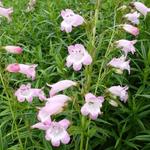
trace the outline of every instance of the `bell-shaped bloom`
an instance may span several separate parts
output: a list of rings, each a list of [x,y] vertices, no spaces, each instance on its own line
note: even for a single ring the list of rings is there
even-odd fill
[[[117,48],[121,48],[121,49],[125,54],[126,57],[129,51],[130,52],[133,54],[135,53],[135,49],[134,44],[136,44],[137,40],[133,40],[131,41],[123,39],[121,40],[116,41],[117,47]]]
[[[71,9],[65,9],[67,10],[62,10],[61,13],[62,18],[64,19],[61,24],[61,30],[67,32],[68,33],[72,31],[72,27],[76,27],[84,23],[84,21],[83,17],[79,15],[74,13]]]
[[[50,126],[46,131],[46,137],[45,135],[46,140],[51,141],[52,145],[56,147],[60,146],[61,143],[66,144],[68,144],[70,140],[70,137],[67,131],[66,131],[70,124],[70,121],[66,119],[64,119],[58,122],[55,122],[53,121]]]
[[[40,89],[35,88],[31,88],[31,84],[26,84],[28,85],[21,85],[19,89],[15,92],[15,96],[16,96],[19,102],[24,102],[26,99],[28,102],[32,102],[33,98],[36,97],[37,97],[41,100],[46,100],[46,98],[44,92]]]
[[[49,93],[50,95],[50,97],[55,95],[55,94],[68,88],[72,86],[76,86],[77,84],[77,83],[70,80],[63,80],[61,81],[60,81],[56,83],[51,85],[47,84],[47,85],[51,87],[51,89]]]
[[[139,29],[136,27],[129,24],[124,24],[123,27],[124,30],[129,33],[135,36],[137,36],[139,33]]]
[[[4,46],[3,48],[8,52],[14,54],[21,54],[23,50],[21,47],[17,46]]]
[[[92,62],[92,58],[87,51],[82,44],[74,44],[76,45],[72,45],[68,47],[68,50],[69,54],[66,59],[67,62],[66,63],[67,67],[71,67],[69,66],[73,65],[73,69],[76,71],[78,71],[82,68],[82,64],[85,65],[90,65]]]
[[[128,87],[127,86],[123,87],[122,88],[119,84],[119,86],[113,86],[108,89],[108,90],[112,95],[117,96],[121,99],[120,100],[124,102],[125,103],[127,101],[128,97],[128,91],[127,93]]]
[[[138,11],[142,14],[143,14],[145,18],[147,14],[149,11],[150,13],[150,8],[146,7],[143,3],[139,2],[134,2],[133,4],[137,11]]]
[[[128,61],[130,60],[126,61],[125,62],[126,58],[125,56],[121,56],[120,58],[113,58],[108,64],[108,65],[116,68],[122,71],[120,72],[123,72],[123,70],[128,70],[128,71],[130,75],[130,64],[129,66],[130,61]]]
[[[44,122],[48,120],[49,120],[50,116],[53,115],[60,113],[63,109],[63,108],[66,104],[69,99],[70,101],[70,97],[66,96],[67,95],[63,95],[59,94],[61,95],[57,95],[47,99],[47,101],[44,107],[42,107],[39,111],[38,116],[38,120],[42,122]]]
[[[101,111],[100,109],[102,106],[103,101],[104,103],[104,97],[101,96],[97,97],[91,93],[89,93],[85,95],[85,99],[86,103],[82,106],[81,111],[82,115],[87,116],[88,114],[90,118],[94,120],[97,119],[98,115],[103,113]]]
[[[39,65],[35,64],[29,65],[23,64],[19,64],[15,63],[13,64],[9,64],[6,69],[7,71],[15,73],[21,73],[26,75],[28,79],[29,78],[32,78],[32,80],[35,80],[36,73],[35,68]]]
[[[31,128],[36,128],[42,130],[48,130],[51,124],[51,119],[48,120],[44,122],[39,122],[31,126]]]
[[[0,7],[0,16],[6,17],[9,23],[11,20],[11,15],[13,12],[13,8],[6,8]]]
[[[132,13],[127,14],[123,17],[127,18],[127,20],[128,20],[132,23],[136,25],[140,24],[139,23],[139,21],[140,13],[136,12],[134,12]]]

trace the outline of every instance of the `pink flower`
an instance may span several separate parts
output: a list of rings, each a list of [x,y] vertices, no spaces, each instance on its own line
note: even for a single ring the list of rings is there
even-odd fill
[[[51,119],[50,119],[45,122],[39,122],[31,126],[31,128],[36,128],[42,130],[48,130],[51,124]]]
[[[68,33],[72,31],[72,26],[75,27],[76,27],[84,23],[84,21],[83,17],[79,16],[81,15],[76,14],[70,9],[66,9],[65,11],[63,10],[61,11],[61,15],[63,18],[64,19],[61,24],[61,29],[62,31],[66,31]]]
[[[33,98],[36,97],[37,97],[41,100],[45,100],[46,98],[44,93],[41,89],[37,89],[31,88],[31,84],[26,84],[28,85],[21,85],[19,89],[15,92],[15,97],[16,95],[19,102],[24,102],[25,100],[25,98],[28,102],[32,102]]]
[[[23,50],[22,49],[21,47],[17,46],[5,46],[4,48],[7,52],[15,54],[21,54]]]
[[[35,78],[36,73],[35,69],[38,65],[37,64],[27,65],[23,64],[19,64],[15,63],[16,64],[9,64],[6,69],[6,70],[10,72],[17,73],[17,72],[20,73],[25,74],[29,79],[31,77],[33,81]]]
[[[121,49],[125,54],[126,57],[129,51],[130,52],[133,54],[135,53],[135,49],[134,44],[138,41],[136,40],[131,41],[123,39],[122,40],[116,41],[117,47],[117,48],[121,48]]]
[[[3,16],[7,18],[8,22],[12,21],[11,20],[11,15],[13,12],[13,8],[6,8],[0,7],[0,16]]]
[[[69,126],[70,125],[70,121],[66,119],[64,119],[58,122],[55,122],[53,121],[50,126],[46,131],[46,137],[45,135],[46,140],[51,141],[52,145],[56,147],[60,146],[60,143],[67,144],[69,143],[70,139],[70,137],[66,130]]]
[[[94,120],[97,119],[98,115],[103,113],[101,111],[100,109],[102,106],[103,101],[104,103],[104,97],[101,96],[97,97],[91,93],[89,93],[85,95],[85,99],[86,103],[82,106],[81,111],[82,115],[87,116],[88,114],[90,118]]]
[[[73,65],[73,69],[76,71],[78,71],[82,68],[82,64],[85,65],[90,65],[92,62],[92,58],[89,54],[85,49],[83,45],[79,44],[74,44],[76,45],[72,45],[68,47],[68,50],[69,54],[66,60],[67,61],[66,63],[67,67],[71,67],[69,66]]]
[[[128,98],[128,92],[127,94],[128,87],[127,86],[123,87],[122,88],[119,84],[119,86],[113,86],[108,89],[109,92],[114,95],[119,97],[122,102],[123,100],[124,104],[127,100]]]
[[[139,24],[139,20],[140,14],[136,12],[132,13],[130,13],[125,15],[124,17],[126,18],[134,24]]]
[[[150,13],[150,8],[146,7],[143,3],[139,2],[134,2],[133,4],[136,9],[142,14],[144,15],[145,18],[147,14],[149,11]]]
[[[121,70],[122,73],[124,69],[125,70],[129,70],[128,71],[130,75],[130,64],[129,66],[130,61],[128,61],[130,60],[126,61],[125,62],[126,58],[125,56],[121,56],[120,58],[114,58],[107,64],[113,67],[117,68]]]
[[[129,33],[135,36],[137,36],[139,33],[139,29],[138,28],[128,24],[124,24],[123,27],[124,30]]]
[[[47,84],[48,86],[52,87],[50,91],[50,97],[55,95],[55,94],[68,88],[72,86],[76,86],[77,84],[77,83],[70,80],[63,80],[61,81],[60,81],[56,83],[51,85]]]
[[[59,94],[61,95],[57,95],[47,99],[47,101],[44,107],[41,108],[38,114],[38,120],[42,122],[43,122],[47,121],[50,117],[52,115],[60,113],[63,109],[63,108],[66,104],[69,99],[70,101],[70,97],[66,96],[67,95],[63,95]]]

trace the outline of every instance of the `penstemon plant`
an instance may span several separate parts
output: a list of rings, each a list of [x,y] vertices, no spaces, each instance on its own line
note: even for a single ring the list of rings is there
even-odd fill
[[[123,39],[119,39],[114,42],[115,47],[120,50],[121,56],[117,56],[108,61],[109,56],[111,53],[110,48],[115,34],[113,34],[110,41],[107,49],[99,65],[99,72],[98,76],[97,81],[93,87],[92,83],[94,64],[96,60],[96,55],[99,50],[100,43],[97,38],[97,27],[99,18],[100,6],[102,4],[100,0],[96,0],[95,5],[95,12],[92,21],[87,21],[81,16],[77,14],[71,9],[66,9],[61,11],[61,16],[63,20],[61,23],[61,31],[65,32],[71,36],[71,33],[75,28],[84,24],[87,35],[88,40],[89,40],[87,45],[83,45],[83,43],[75,43],[72,45],[68,45],[68,56],[66,56],[66,62],[65,67],[72,71],[79,73],[81,72],[81,77],[85,76],[83,81],[74,81],[66,79],[57,82],[52,84],[47,84],[50,89],[48,98],[45,93],[43,88],[32,88],[30,83],[21,85],[19,89],[17,89],[14,95],[17,97],[18,102],[24,102],[26,99],[30,104],[35,97],[39,99],[44,103],[44,107],[37,107],[38,111],[37,118],[39,122],[31,126],[32,129],[36,128],[44,131],[46,140],[51,142],[54,147],[58,147],[62,144],[69,144],[72,138],[70,134],[72,130],[75,130],[75,126],[73,120],[70,121],[67,117],[62,118],[58,120],[55,119],[55,115],[63,113],[63,110],[68,108],[69,103],[76,103],[77,107],[78,108],[72,107],[76,113],[80,121],[80,128],[81,128],[79,136],[80,142],[78,149],[83,150],[89,150],[89,141],[92,137],[95,132],[95,129],[92,129],[92,125],[105,111],[102,112],[103,106],[107,103],[114,107],[122,107],[123,103],[127,103],[128,99],[128,90],[129,88],[126,84],[125,86],[117,84],[110,87],[102,81],[110,77],[112,72],[121,75],[123,74],[124,70],[127,70],[129,75],[131,72],[130,65],[130,61],[128,57],[128,53],[134,54],[136,51],[135,44],[137,43],[137,39],[135,39],[139,34],[138,24],[140,23],[139,18],[141,14],[145,17],[149,11],[150,13],[150,8],[148,8],[143,4],[139,2],[135,2],[131,3],[132,11],[122,17],[126,19],[126,23],[116,26],[114,22],[114,28],[120,29],[124,32],[125,31],[133,37],[133,40]],[[13,73],[20,73],[25,74],[27,78],[31,78],[32,80],[36,80],[36,70],[39,66],[36,64],[26,64],[12,63],[14,64],[9,64],[6,68],[7,71]],[[22,54],[22,48],[15,46],[6,46],[2,48],[10,53],[15,54]],[[75,97],[64,94],[60,94],[60,92],[64,91],[66,92],[69,87],[74,88],[74,92],[76,92],[77,88],[81,90],[79,95],[73,100],[71,100]],[[6,10],[0,7],[0,14],[10,20],[10,16],[12,12],[12,9]],[[98,86],[100,83],[102,88],[101,92],[98,92]],[[77,101],[78,97],[82,99],[82,103]],[[90,23],[91,27],[89,30],[88,23]],[[119,12],[122,9],[118,9]],[[3,83],[1,75],[0,77]],[[97,126],[96,128],[101,128]],[[79,83],[83,82],[83,84]]]

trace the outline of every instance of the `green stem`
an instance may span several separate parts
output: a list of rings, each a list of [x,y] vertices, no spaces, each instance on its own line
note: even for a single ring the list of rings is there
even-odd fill
[[[97,0],[96,3],[95,8],[94,23],[92,30],[92,34],[91,38],[88,39],[91,39],[92,37],[91,43],[91,47],[89,51],[92,56],[93,60],[95,56],[95,50],[96,34],[96,29],[98,18],[100,4],[100,0]],[[91,65],[88,67],[86,67],[85,72],[86,83],[84,87],[83,93],[85,93],[89,92],[91,81],[92,74],[92,70],[93,66]],[[85,131],[84,129],[83,132],[81,134],[80,146],[80,150],[84,150],[84,131]],[[85,127],[86,121],[86,120],[84,116],[83,115],[81,119],[81,124],[83,130]],[[87,137],[86,144],[86,150],[88,149],[88,145],[89,137]],[[89,133],[89,129],[88,127],[88,131]]]
[[[102,78],[100,77],[104,76],[101,74],[105,74],[105,70],[103,73],[102,71],[104,67],[106,60],[106,59],[108,56],[110,52],[110,50],[111,44],[115,34],[115,27],[114,29],[113,27],[113,30],[109,43],[105,54],[103,58],[101,66],[99,72],[98,79],[96,83],[95,94],[97,93],[98,87]],[[116,24],[116,13],[115,11],[114,20],[114,27],[117,25]]]
[[[15,127],[18,138],[20,145],[21,150],[25,149],[23,147],[23,146],[22,142],[20,138],[19,133],[15,119],[15,114],[14,116],[13,110],[11,106],[11,100],[9,96],[8,91],[4,82],[3,76],[2,75],[0,71],[0,79],[2,84],[7,98],[9,103],[9,106],[12,116]]]

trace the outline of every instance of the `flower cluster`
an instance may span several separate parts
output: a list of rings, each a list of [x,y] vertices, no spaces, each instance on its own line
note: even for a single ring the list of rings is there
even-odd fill
[[[130,51],[133,55],[134,54],[136,50],[135,49],[134,44],[136,44],[137,40],[133,40],[131,41],[124,39],[122,39],[115,42],[116,43],[116,47],[122,50],[124,54],[120,57],[118,58],[114,58],[108,63],[108,67],[109,66],[116,68],[115,71],[117,73],[122,74],[123,72],[123,70],[128,70],[128,71],[130,75],[130,64],[129,66],[130,60],[126,60],[128,54]],[[140,22],[139,20],[140,14],[141,13],[142,14],[146,17],[146,15],[149,11],[150,13],[150,9],[148,8],[143,4],[139,2],[135,2],[131,4],[135,10],[134,12],[124,15],[124,19],[125,18],[132,24],[127,24],[127,23],[123,25],[123,29],[127,32],[134,36],[136,36],[139,34],[139,30],[138,27],[136,27]],[[107,92],[111,93],[110,98],[111,96],[110,104],[114,106],[115,104],[115,106],[119,105],[114,103],[117,103],[113,100],[117,98],[116,97],[119,97],[121,101],[126,102],[127,102],[128,97],[128,93],[127,92],[128,88],[127,86],[123,87],[122,88],[119,84],[118,86],[113,86],[108,89]],[[140,13],[138,13],[137,11],[141,12]],[[117,96],[115,97],[113,96]]]
[[[67,145],[70,141],[70,136],[67,131],[67,129],[71,123],[68,119],[64,119],[57,121],[53,120],[53,116],[62,112],[67,105],[71,99],[69,96],[62,94],[57,94],[73,86],[77,86],[77,82],[69,80],[63,80],[53,84],[47,84],[50,88],[48,99],[46,96],[42,88],[32,88],[30,83],[21,85],[19,89],[16,90],[15,95],[20,103],[26,100],[31,103],[35,97],[46,103],[43,107],[38,107],[38,113],[37,118],[39,122],[33,125],[32,124],[32,128],[37,128],[45,131],[45,140],[51,141],[52,145],[58,147],[62,143]],[[114,67],[116,73],[122,74],[124,70],[127,70],[130,75],[130,60],[126,60],[129,52],[133,54],[136,52],[134,45],[136,44],[137,40],[130,41],[125,39],[122,39],[115,42],[116,47],[124,53],[120,57],[114,58],[108,62],[107,66]],[[83,65],[87,66],[91,64],[93,60],[89,52],[85,48],[82,44],[76,44],[68,46],[68,52],[69,54],[66,59],[66,65],[68,68],[72,66],[75,71],[80,71]],[[104,102],[104,96],[96,96],[90,92],[85,94],[85,102],[81,108],[81,114],[88,117],[93,120],[97,119],[102,113],[101,109]],[[143,4],[139,2],[133,2],[132,5],[136,11],[125,15],[124,17],[131,23],[129,24],[127,23],[122,26],[124,30],[134,36],[136,36],[139,34],[139,30],[137,26],[140,22],[139,21],[140,13],[146,17],[146,15],[150,10]],[[75,14],[71,9],[61,10],[61,15],[63,19],[61,26],[61,30],[67,33],[71,32],[73,27],[76,27],[81,25],[85,22],[82,16]],[[25,74],[27,78],[31,78],[32,80],[36,80],[36,72],[37,64],[26,64],[12,63],[14,64],[9,64],[6,68],[7,71],[13,73],[20,73]],[[116,86],[112,86],[105,91],[109,92],[109,97],[111,97],[110,104],[114,106],[119,106],[115,101],[119,96],[119,99],[125,103],[128,99],[128,86],[123,86],[118,85]],[[18,54],[22,53],[22,48],[15,46],[7,46],[3,47],[8,53]],[[10,17],[13,10],[12,8],[7,9],[0,7],[0,15],[6,17],[10,22],[11,18]],[[31,0],[29,4],[31,8],[35,4],[36,0]]]

